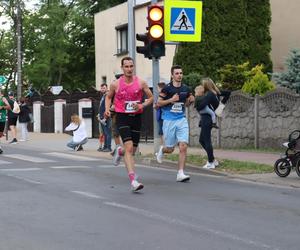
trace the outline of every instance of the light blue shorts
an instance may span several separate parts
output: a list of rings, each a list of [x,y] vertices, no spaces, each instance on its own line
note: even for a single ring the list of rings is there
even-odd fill
[[[176,120],[164,120],[163,123],[163,130],[164,142],[166,147],[172,147],[176,146],[179,142],[183,142],[188,144],[189,140],[189,128],[187,119],[184,116],[183,118]]]

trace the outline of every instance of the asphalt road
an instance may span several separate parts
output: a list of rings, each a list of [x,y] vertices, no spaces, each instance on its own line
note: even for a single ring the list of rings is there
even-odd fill
[[[21,147],[6,146],[4,154],[0,156],[0,249],[7,250],[103,250],[133,250],[138,249],[149,250],[160,249],[164,250],[233,249],[299,249],[300,199],[300,189],[286,188],[235,180],[224,177],[192,173],[191,183],[179,183],[175,182],[176,174],[175,170],[138,166],[137,172],[146,188],[137,194],[131,193],[128,179],[123,164],[116,168],[110,161],[93,157],[82,156],[70,151],[29,150]]]

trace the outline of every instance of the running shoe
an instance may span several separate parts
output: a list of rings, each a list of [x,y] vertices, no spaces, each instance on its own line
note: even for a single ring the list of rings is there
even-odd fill
[[[177,180],[176,178],[177,182],[185,182],[190,180],[190,176],[189,175],[185,175],[185,174],[181,172],[180,174],[178,171],[177,176]]]
[[[219,165],[219,164],[218,160],[215,159],[213,163],[214,163],[215,167],[218,167]]]
[[[136,192],[144,188],[143,184],[138,182],[137,180],[133,180],[131,183],[131,187],[133,192]]]
[[[122,154],[121,150],[122,152],[122,147],[120,146],[118,146],[115,150],[113,157],[113,161],[112,159],[114,165],[116,166],[119,165],[119,164],[121,160]]]
[[[158,163],[162,163],[163,159],[163,146],[160,146],[159,150],[156,154],[156,158]]]
[[[79,150],[81,146],[80,144],[76,146],[75,146],[74,150],[76,151],[80,151]]]
[[[205,169],[215,169],[216,166],[214,162],[210,163],[208,162],[202,167]]]
[[[15,138],[9,143],[12,144],[17,144],[18,142],[16,138]]]

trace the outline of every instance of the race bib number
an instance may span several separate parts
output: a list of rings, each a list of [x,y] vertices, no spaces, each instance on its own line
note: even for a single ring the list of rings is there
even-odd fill
[[[140,102],[138,101],[126,101],[125,104],[125,113],[133,113],[137,111],[134,109],[134,104],[136,104]]]
[[[184,103],[178,102],[176,104],[175,102],[172,106],[170,111],[176,113],[182,113],[183,111],[183,107]]]

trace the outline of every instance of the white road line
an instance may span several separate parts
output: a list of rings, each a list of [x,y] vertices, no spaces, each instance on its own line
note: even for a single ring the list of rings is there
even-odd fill
[[[107,199],[101,196],[99,196],[89,192],[79,191],[72,191],[70,192],[75,193],[86,197],[100,199]]]
[[[7,172],[12,171],[32,171],[41,170],[41,168],[8,168],[6,169],[0,169],[0,171],[5,171],[5,172],[9,171]]]
[[[56,169],[72,169],[87,168],[91,168],[88,166],[54,166],[56,167],[51,167],[49,168]]]
[[[112,165],[99,165],[95,167],[100,168],[120,168],[118,167],[124,168],[124,165],[120,165],[116,166]]]
[[[44,184],[44,183],[37,181],[27,178],[16,176],[17,175],[6,174],[6,176],[15,178],[16,179],[23,181],[28,182],[32,184]]]
[[[5,164],[11,164],[11,162],[0,160],[0,165]]]
[[[49,153],[42,153],[44,154],[57,157],[60,158],[70,159],[74,160],[87,161],[99,161],[99,159],[89,157],[74,155],[76,154],[71,154],[56,152],[51,152]]]
[[[208,233],[224,238],[234,241],[238,241],[243,243],[247,245],[253,246],[258,249],[266,249],[279,250],[279,249],[269,245],[256,241],[251,240],[246,238],[243,238],[237,235],[228,233],[223,231],[212,229],[183,221],[178,219],[158,214],[159,213],[154,213],[150,211],[133,207],[123,204],[112,202],[107,202],[104,202],[105,205],[113,207],[120,208],[151,219],[155,219],[166,223],[175,225],[179,226],[183,226],[197,231],[201,233],[202,232]]]
[[[12,159],[17,159],[21,160],[26,161],[37,163],[44,163],[51,162],[55,162],[55,161],[43,158],[30,156],[26,155],[18,154],[6,154],[4,155],[3,156],[3,157],[14,158]]]

